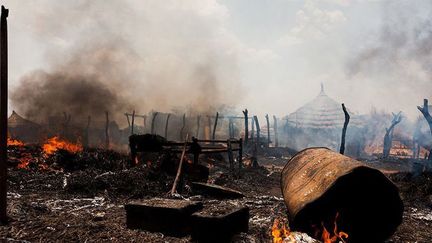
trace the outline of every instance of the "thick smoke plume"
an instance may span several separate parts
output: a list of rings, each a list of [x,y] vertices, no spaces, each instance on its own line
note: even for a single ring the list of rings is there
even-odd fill
[[[176,2],[167,3],[159,1],[129,1],[107,5],[102,1],[85,1],[67,2],[48,1],[53,9],[49,11],[34,6],[34,15],[30,16],[25,15],[21,16],[34,25],[32,29],[33,34],[48,43],[40,49],[45,52],[45,59],[38,70],[31,71],[22,77],[11,94],[12,107],[29,118],[42,121],[49,116],[60,115],[67,111],[74,119],[84,120],[88,116],[103,118],[105,111],[109,111],[112,117],[125,126],[124,112],[148,113],[154,110],[162,112],[184,111],[178,113],[213,114],[224,104],[236,105],[241,94],[237,74],[237,51],[229,36],[225,36],[223,28],[224,9],[219,9],[193,1],[176,8],[169,7]]]
[[[348,61],[347,70],[349,77],[359,82],[362,87],[373,87],[373,90],[369,89],[363,95],[380,102],[379,107],[397,107],[394,111],[401,110],[413,121],[420,114],[415,106],[422,104],[423,98],[430,98],[430,92],[432,88],[432,18],[432,4],[427,1],[387,1],[382,3],[382,19],[378,33],[371,33],[369,40],[359,48],[360,50]]]

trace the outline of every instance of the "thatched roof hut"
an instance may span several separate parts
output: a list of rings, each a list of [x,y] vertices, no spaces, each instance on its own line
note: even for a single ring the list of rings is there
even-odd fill
[[[318,96],[311,101],[287,116],[287,119],[291,126],[299,128],[324,129],[338,129],[342,128],[344,121],[344,114],[341,105],[341,103],[334,100],[327,95],[324,91],[324,87],[321,83],[321,91]],[[360,119],[356,115],[349,111],[351,117],[350,122],[350,127],[355,126],[360,126],[361,124]]]

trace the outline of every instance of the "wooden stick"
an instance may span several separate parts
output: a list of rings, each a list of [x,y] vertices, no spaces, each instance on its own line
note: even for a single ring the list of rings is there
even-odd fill
[[[185,141],[182,152],[179,164],[177,171],[177,172],[172,188],[170,192],[172,196],[173,195],[174,195],[177,189],[176,190],[178,182],[178,181],[180,177],[182,170],[182,166],[184,159],[188,142],[189,134],[187,134],[185,140]]]
[[[219,115],[218,111],[216,114],[213,128],[212,139],[215,140],[215,135],[218,121]]]
[[[350,115],[348,113],[346,108],[344,104],[342,102],[342,107],[345,117],[345,119],[343,127],[341,141],[340,150],[340,154],[344,154],[345,150],[345,139],[347,127],[350,119]]]
[[[7,152],[8,116],[8,60],[7,27],[7,19],[9,11],[3,5],[1,9],[0,32],[0,100],[0,223],[4,224],[8,222],[7,215],[7,163],[8,159]]]
[[[131,135],[135,134],[134,133],[134,127],[135,115],[135,111],[134,109],[132,114],[131,129]]]
[[[244,115],[244,125],[245,123],[244,132],[244,143],[247,144],[249,139],[248,117],[248,110],[246,109],[243,111],[242,111]]]

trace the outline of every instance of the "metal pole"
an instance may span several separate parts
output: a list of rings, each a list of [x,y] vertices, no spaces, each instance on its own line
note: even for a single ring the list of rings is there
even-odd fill
[[[7,162],[8,158],[7,153],[7,131],[8,87],[8,56],[7,33],[7,19],[9,11],[3,5],[1,10],[0,25],[0,223],[4,224],[7,223]]]

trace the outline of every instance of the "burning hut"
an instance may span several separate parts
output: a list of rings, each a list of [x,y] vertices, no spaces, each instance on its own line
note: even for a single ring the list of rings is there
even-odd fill
[[[29,120],[26,119],[19,115],[14,111],[13,111],[11,115],[8,119],[8,129],[9,135],[11,138],[18,139],[24,142],[29,143],[36,143],[40,142],[41,135],[42,131],[42,127],[38,124]]]

